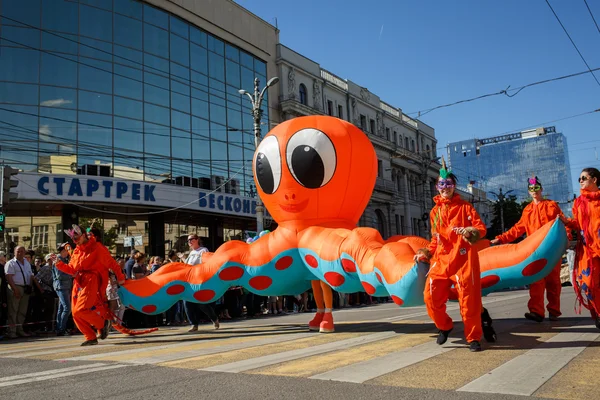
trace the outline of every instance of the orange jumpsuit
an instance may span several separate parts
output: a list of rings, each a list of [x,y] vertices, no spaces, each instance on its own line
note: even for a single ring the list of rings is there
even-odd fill
[[[593,319],[600,317],[600,192],[589,192],[581,189],[581,194],[576,200],[573,207],[573,219],[569,221],[568,227],[579,230],[580,234],[576,251],[576,257],[573,274],[575,278],[574,282],[574,287],[580,301],[585,307],[589,309]]]
[[[453,231],[453,227],[474,227],[479,233],[480,237],[485,237],[486,229],[477,212],[471,204],[461,199],[458,194],[454,194],[453,199],[446,199],[439,195],[434,198],[435,205],[430,214],[432,230],[432,240],[428,248],[431,254],[431,266],[424,292],[424,298],[428,313],[438,329],[447,331],[453,328],[453,321],[446,312],[446,305],[453,283],[456,288],[467,342],[480,341],[482,334],[482,326],[481,317],[482,309],[479,261],[477,251],[458,234]]]
[[[78,328],[84,335],[87,340],[92,340],[97,338],[96,331],[104,327],[105,320],[110,319],[110,313],[106,301],[106,289],[109,278],[108,273],[109,269],[114,273],[119,281],[125,280],[125,277],[116,261],[112,257],[106,247],[99,243],[91,236],[85,244],[77,246],[72,255],[69,264],[57,260],[56,267],[61,271],[74,276],[74,282],[72,294],[72,312],[74,321]]]
[[[532,202],[526,206],[519,221],[510,229],[506,232],[496,237],[503,244],[512,242],[524,234],[530,235],[549,222],[555,220],[557,216],[563,215],[562,211],[556,202],[551,200],[543,200],[538,203]],[[561,315],[560,306],[561,282],[560,278],[561,262],[560,260],[550,274],[541,280],[530,285],[529,291],[530,295],[530,299],[528,303],[529,311],[545,317],[544,300],[544,291],[546,291],[546,295],[548,302],[547,309],[549,314],[557,317]]]

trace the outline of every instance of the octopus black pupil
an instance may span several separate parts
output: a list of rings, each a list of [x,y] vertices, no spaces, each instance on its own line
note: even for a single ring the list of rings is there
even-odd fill
[[[260,186],[265,193],[270,194],[274,193],[274,187],[275,185],[273,171],[268,158],[262,153],[259,153],[257,157],[256,164],[256,177]]]
[[[291,166],[298,181],[305,187],[314,189],[321,187],[324,180],[325,171],[325,167],[322,159],[318,152],[313,148],[309,146],[298,146],[293,150],[291,158]]]

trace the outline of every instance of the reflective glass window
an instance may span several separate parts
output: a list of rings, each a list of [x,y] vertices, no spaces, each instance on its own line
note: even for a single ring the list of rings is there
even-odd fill
[[[114,14],[114,41],[124,46],[132,47],[138,49],[142,49],[142,24],[140,21],[117,14]]]
[[[112,111],[112,96],[106,94],[91,92],[80,90],[78,95],[78,106],[80,110],[90,111],[110,114]]]
[[[8,103],[28,105],[38,105],[38,86],[29,84],[21,84],[5,82],[0,82],[0,103]]]
[[[208,55],[207,50],[201,47],[194,44],[190,44],[191,54],[190,56],[191,60],[191,68],[202,73],[207,74],[208,70]]]
[[[240,57],[240,53],[239,49],[236,48],[228,44],[227,43],[225,50],[225,55],[227,59],[234,61],[238,63],[239,63]]]
[[[190,71],[189,69],[178,64],[171,62],[170,64],[171,68],[170,72],[173,78],[181,82],[185,82],[187,84],[185,85],[189,85],[189,81]]]
[[[194,71],[191,71],[192,88],[193,87],[198,88],[198,89],[207,91],[208,85],[208,77],[204,74],[199,73]]]
[[[188,96],[190,92],[190,88],[189,84],[182,83],[178,81],[176,81],[172,79],[171,82],[171,90],[172,92],[186,96]]]
[[[214,122],[219,123],[225,125],[226,123],[226,108],[215,104],[211,102],[210,107],[210,116],[211,122]]]
[[[210,137],[209,122],[204,119],[192,117],[192,131],[193,135],[192,146],[192,159],[196,161],[202,161],[209,162],[210,158],[210,151],[209,140],[204,140],[204,138]],[[194,166],[195,170],[199,167],[198,166]]]
[[[225,81],[224,61],[223,57],[209,51],[209,77],[217,79],[223,82]]]
[[[258,59],[255,58],[254,61],[254,69],[256,73],[261,75],[264,77],[266,77],[267,72],[266,67],[266,63],[263,62]],[[265,82],[266,84],[266,79]]]
[[[171,110],[171,126],[178,129],[188,131],[190,131],[190,115],[188,114],[179,112],[175,110]]]
[[[39,27],[40,19],[40,0],[21,0],[17,1],[2,1],[2,16],[7,17],[3,22],[10,24],[17,24],[22,23]]]
[[[56,52],[74,54],[78,54],[78,45],[79,39],[76,35],[62,34],[64,33],[59,34],[48,32],[41,32],[42,49],[51,51]]]
[[[114,100],[114,114],[126,117],[138,119],[143,119],[143,106],[142,102],[121,97],[115,95]]]
[[[173,16],[170,16],[170,30],[174,33],[187,39],[189,38],[189,25],[185,22]]]
[[[144,54],[144,62],[145,70],[162,76],[168,76],[169,70],[169,64],[168,60],[148,54]]]
[[[132,49],[123,47],[115,44],[113,49],[114,55],[114,62],[130,66],[135,68],[139,68],[143,61],[143,53]]]
[[[195,27],[191,26],[190,27],[190,40],[195,43],[205,48],[207,47],[207,34],[204,32]]]
[[[40,152],[46,153],[43,155],[62,154],[77,154],[77,123],[67,121],[75,121],[77,116],[75,111],[48,108],[40,107],[39,136],[39,140]],[[93,152],[93,147],[84,143],[79,143],[80,148],[88,153]],[[52,165],[57,163],[50,161]]]
[[[38,82],[39,66],[39,51],[17,48],[12,48],[2,47],[0,55],[0,80],[36,83]]]
[[[80,3],[83,3],[91,5],[108,10],[112,10],[113,6],[113,1],[111,0],[80,0]],[[116,1],[120,1],[122,0],[118,0]]]
[[[111,62],[113,59],[112,53],[113,55],[112,43],[103,42],[99,40],[82,37],[80,37],[79,54],[81,56],[89,57],[97,59]]]
[[[235,104],[237,105],[241,104],[241,103],[243,99],[241,94],[239,93],[240,85],[236,86],[231,86],[227,85],[226,89],[227,95],[228,107],[231,107],[230,102]],[[237,108],[241,109],[241,106]],[[245,99],[245,94],[244,97]]]
[[[112,93],[112,82],[113,78],[112,71],[112,64],[83,57],[80,57],[79,74],[79,88],[88,90],[108,93]]]
[[[144,5],[144,21],[160,27],[168,30],[169,15],[165,12],[149,5]]]
[[[228,159],[227,144],[222,142],[214,140],[210,142],[211,152],[211,162],[212,166],[211,170],[212,174],[217,175],[226,175],[228,166]]]
[[[35,129],[18,129],[13,126],[8,126],[4,124],[7,123],[23,127],[38,127],[37,107],[5,105],[2,108],[7,110],[0,110],[0,126],[2,127],[3,137],[8,137],[20,141],[29,140],[34,142],[38,140],[38,131]],[[0,158],[11,164],[12,168],[20,168],[26,171],[33,171],[37,170],[37,151],[25,153],[21,151],[14,151],[6,146],[0,146]],[[10,110],[17,111],[25,114],[20,114],[8,111]]]
[[[156,74],[157,73],[144,72],[144,82],[145,82],[151,85],[161,87],[159,88],[169,89],[169,79],[166,77],[162,75]]]
[[[228,109],[227,112],[227,126],[231,129],[236,129],[240,131],[242,130],[242,125],[241,112],[236,110]]]
[[[240,68],[239,64],[230,60],[226,60],[226,74],[227,84],[235,86],[240,88],[241,83],[241,79]]]
[[[38,49],[40,46],[40,37],[39,30],[35,29],[12,26],[2,26],[0,44],[14,47],[33,48]]]
[[[114,11],[124,15],[138,19],[142,19],[142,4],[137,0],[114,0]]]
[[[189,66],[189,43],[187,40],[180,37],[172,33],[171,32],[170,38],[170,42],[171,60],[180,64],[187,66]]]
[[[114,90],[115,94],[140,100],[142,100],[143,96],[143,84],[127,78],[119,76],[114,76]]]
[[[173,92],[171,92],[171,107],[178,110],[188,113],[190,112],[190,97]]]
[[[215,100],[218,104],[225,105],[225,99],[226,95],[225,90],[225,85],[223,82],[215,80],[216,79],[211,78],[210,80],[209,78],[209,93],[214,96],[218,96],[219,97],[218,101],[216,98]]]
[[[169,91],[164,89],[159,88],[155,86],[147,85],[149,84],[144,84],[144,101],[150,102],[164,106],[169,108]]]
[[[209,34],[208,36],[207,34],[207,46],[208,50],[212,51],[222,56],[224,55],[224,42]]]
[[[157,154],[162,156],[161,161],[164,162],[164,157],[171,157],[170,134],[170,128],[145,122],[144,125],[144,149],[145,153]],[[170,172],[170,166],[166,168],[162,167],[163,172]]]
[[[228,146],[228,155],[230,167],[230,171],[235,173],[239,171],[243,167],[244,163],[243,158],[243,149],[241,146],[229,143]]]
[[[157,27],[144,23],[144,51],[153,54],[166,58],[170,57],[169,56],[169,33],[166,31]]]
[[[132,152],[143,152],[143,123],[140,121],[136,121],[126,118],[114,117],[114,143],[115,149],[131,151]],[[135,156],[140,154],[131,154]],[[124,153],[121,150],[120,153]]]
[[[254,79],[255,75],[254,75],[253,71],[250,70],[246,68],[242,67],[241,69],[242,77],[241,84],[241,88],[250,92],[253,93],[254,87]]]
[[[145,120],[151,122],[166,125],[170,125],[170,116],[169,109],[167,108],[147,103],[144,103],[144,112]]]
[[[241,64],[241,65],[250,69],[254,69],[254,64],[253,57],[247,53],[246,53],[242,51],[240,52]]]
[[[117,76],[123,76],[129,78],[132,80],[142,81],[143,77],[143,75],[142,71],[138,68],[132,67],[128,67],[120,65],[115,64],[114,67],[114,74]]]
[[[41,53],[41,68],[40,83],[52,85],[73,87],[77,87],[77,57],[68,55],[55,55],[51,53]]]
[[[42,29],[51,30],[74,34],[78,34],[78,6],[77,2],[48,0],[42,0]]]
[[[75,109],[77,106],[77,91],[73,89],[60,88],[51,86],[40,86],[40,106],[45,107],[60,108]]]
[[[79,111],[78,114],[78,141],[88,143],[92,146],[96,146],[95,150],[90,152],[89,155],[81,156],[83,150],[79,149],[80,156],[79,160],[81,164],[92,164],[98,161],[105,163],[112,163],[112,116]],[[103,151],[98,151],[100,147]]]
[[[174,129],[172,131],[172,144],[173,160],[172,162],[173,176],[192,176],[191,140],[189,132],[185,132]]]
[[[109,12],[85,5],[80,4],[80,34],[84,36],[100,39],[107,41],[112,41],[112,14]]]
[[[209,119],[209,106],[207,101],[196,99],[197,98],[192,98],[192,114],[201,117]]]

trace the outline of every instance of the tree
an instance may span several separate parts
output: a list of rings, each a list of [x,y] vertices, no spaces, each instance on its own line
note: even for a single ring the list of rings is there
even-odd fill
[[[525,203],[518,203],[515,195],[508,195],[501,201],[499,200],[493,203],[493,214],[492,225],[488,233],[488,238],[493,238],[502,233],[501,210],[503,206],[504,227],[506,231],[509,229],[519,221]]]
[[[87,229],[93,223],[91,222],[97,221],[94,226],[94,227],[99,229],[101,233],[101,240],[102,244],[106,246],[109,250],[113,250],[116,246],[116,243],[119,236],[117,230],[118,227],[117,224],[105,231],[103,230],[104,224],[104,220],[98,220],[87,218],[79,218],[79,224],[82,228]]]

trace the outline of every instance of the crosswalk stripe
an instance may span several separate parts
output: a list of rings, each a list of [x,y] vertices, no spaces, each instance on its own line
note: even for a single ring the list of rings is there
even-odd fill
[[[66,361],[75,361],[99,359],[104,359],[112,357],[122,357],[128,355],[134,355],[146,352],[154,352],[167,349],[171,350],[194,345],[189,341],[178,343],[127,350],[116,351],[99,354],[88,355],[76,357],[67,358]],[[255,336],[262,336],[269,335],[264,333],[261,335],[241,335],[237,337],[228,336],[223,338],[213,339],[209,341],[202,341],[202,338],[198,338],[197,343],[201,345],[212,344],[218,345],[228,340],[237,339],[245,340],[244,342],[245,346],[251,345],[258,340],[252,338]],[[314,335],[312,332],[301,332],[294,334],[282,334],[269,339],[269,343],[276,343],[291,340],[299,339]],[[135,356],[129,360],[125,360],[119,359],[119,361],[128,362],[135,362]],[[173,356],[175,356],[179,353],[172,352]]]
[[[600,335],[599,333],[585,332],[562,332],[524,354],[509,361],[485,375],[484,375],[457,390],[459,391],[485,393],[492,393],[522,395],[528,396],[532,394],[586,348],[589,344],[597,339]],[[559,346],[564,343],[578,343],[578,346]],[[584,325],[578,325],[582,330],[589,327]]]
[[[352,347],[361,345],[390,338],[401,334],[394,332],[380,332],[373,334],[324,344],[305,349],[300,349],[283,352],[221,365],[200,369],[201,371],[224,372],[230,372],[237,373],[297,359],[339,350],[347,349]]]
[[[30,384],[34,382],[57,379],[58,378],[84,374],[101,371],[125,367],[128,365],[119,364],[109,365],[98,363],[100,364],[81,365],[79,366],[40,372],[36,373],[5,377],[0,382],[0,387],[14,386],[24,384]]]

